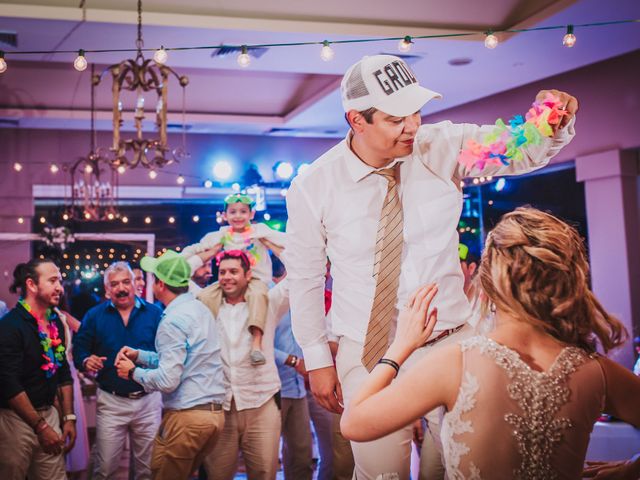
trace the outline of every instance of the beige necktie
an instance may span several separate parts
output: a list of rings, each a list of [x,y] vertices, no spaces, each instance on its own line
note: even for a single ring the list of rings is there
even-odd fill
[[[402,206],[398,190],[398,186],[400,175],[399,162],[393,167],[374,172],[383,176],[388,180],[387,193],[384,202],[378,227],[376,245],[374,269],[374,277],[376,281],[375,293],[363,350],[362,361],[367,370],[371,371],[388,347],[390,329],[392,320],[395,314],[403,243],[403,217]]]

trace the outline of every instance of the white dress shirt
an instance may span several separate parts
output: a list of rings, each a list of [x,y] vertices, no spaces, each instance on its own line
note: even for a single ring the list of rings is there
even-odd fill
[[[334,281],[331,314],[333,333],[358,342],[364,342],[375,290],[373,267],[377,229],[388,182],[384,177],[372,173],[375,169],[361,161],[350,149],[349,136],[315,161],[304,173],[295,178],[287,194],[288,223],[287,228],[287,248],[283,254],[290,283],[293,332],[304,353],[306,367],[311,370],[332,365],[333,361],[328,345],[323,296],[327,256],[331,259],[331,274]],[[398,305],[405,304],[410,294],[419,286],[433,282],[438,283],[439,291],[432,305],[438,308],[438,321],[434,334],[465,323],[470,315],[470,307],[463,291],[463,277],[459,263],[457,227],[462,208],[462,195],[460,183],[465,174],[456,157],[470,138],[480,141],[482,136],[493,129],[492,125],[455,124],[447,122],[421,126],[417,133],[412,155],[394,160],[388,167],[400,161],[400,189],[404,218],[404,240],[398,298]],[[541,144],[523,149],[525,159],[508,166],[490,166],[481,171],[473,171],[465,176],[511,175],[529,172],[545,165],[574,135],[574,119],[552,139],[546,137]]]
[[[225,410],[229,410],[233,397],[238,411],[260,407],[280,390],[280,381],[274,357],[274,335],[275,329],[280,320],[289,309],[289,294],[286,278],[269,291],[269,304],[267,317],[262,340],[262,350],[266,358],[266,364],[252,367],[249,356],[252,346],[252,336],[248,329],[249,317],[248,305],[245,301],[232,305],[223,300],[218,316],[216,320],[220,329],[222,349],[222,362],[225,375],[226,395],[224,406]]]

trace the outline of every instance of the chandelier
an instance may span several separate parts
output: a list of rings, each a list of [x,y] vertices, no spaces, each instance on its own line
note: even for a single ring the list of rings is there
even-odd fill
[[[157,60],[145,59],[142,50],[144,44],[142,34],[142,1],[138,0],[137,37],[136,43],[137,51],[136,57],[110,66],[100,75],[92,75],[92,83],[98,86],[102,77],[108,70],[111,74],[113,83],[113,140],[107,160],[112,168],[132,169],[139,166],[156,170],[189,156],[186,151],[185,96],[185,89],[189,82],[188,77],[179,75],[172,69]],[[167,136],[167,101],[170,76],[176,77],[182,89],[182,102],[183,126],[182,145],[174,149],[169,148]],[[134,138],[124,138],[121,129],[123,122],[123,105],[120,94],[124,91],[136,92],[137,96],[133,114],[135,133]],[[142,128],[145,117],[145,94],[155,94],[155,122],[158,138],[145,138]]]
[[[63,166],[70,174],[70,185],[68,201],[63,217],[64,220],[75,219],[73,220],[96,221],[112,220],[119,216],[117,209],[118,169],[109,161],[108,150],[102,147],[96,147],[95,110],[95,89],[96,83],[91,81],[91,111],[90,150],[87,156],[78,158],[73,164]],[[94,67],[92,63],[92,80]],[[103,170],[102,165],[108,167]]]

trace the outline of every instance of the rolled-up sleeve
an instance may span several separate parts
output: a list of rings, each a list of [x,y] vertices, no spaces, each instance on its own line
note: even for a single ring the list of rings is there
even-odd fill
[[[300,185],[295,180],[287,194],[287,207],[288,215],[286,248],[283,255],[288,274],[291,308],[292,328],[294,335],[304,354],[306,369],[313,370],[333,365],[333,359],[328,345],[324,306],[324,294],[327,257],[326,252],[326,237],[324,227],[318,213],[312,210],[311,201]]]
[[[25,390],[21,382],[23,360],[22,341],[21,335],[17,328],[12,325],[4,325],[0,332],[0,384],[3,387],[0,389],[3,401],[7,401]]]
[[[164,393],[169,393],[173,391],[179,386],[181,379],[187,354],[187,343],[188,333],[180,317],[171,319],[165,318],[160,325],[157,332],[156,346],[158,350],[157,355],[157,368],[150,369],[136,368],[132,378],[147,391],[160,391]],[[148,358],[150,365],[154,363],[153,358]]]
[[[159,359],[157,352],[148,351],[144,350],[138,350],[138,357],[136,363],[144,367],[152,369],[158,368]]]

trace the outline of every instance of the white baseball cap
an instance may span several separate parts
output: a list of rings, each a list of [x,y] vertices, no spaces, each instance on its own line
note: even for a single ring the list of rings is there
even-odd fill
[[[342,103],[345,112],[352,110],[363,111],[373,107],[389,115],[401,117],[405,117],[416,113],[429,101],[435,98],[442,98],[442,95],[421,86],[410,68],[401,58],[390,55],[376,55],[364,57],[350,68],[343,77],[341,84]]]

